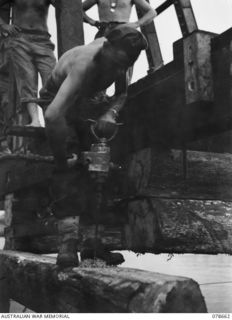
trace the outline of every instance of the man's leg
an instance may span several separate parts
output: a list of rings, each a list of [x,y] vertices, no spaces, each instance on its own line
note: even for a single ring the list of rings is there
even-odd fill
[[[51,191],[52,200],[53,198],[52,210],[58,222],[57,225],[58,229],[59,241],[59,249],[57,259],[57,264],[61,267],[71,267],[79,265],[79,261],[77,253],[78,245],[80,241],[80,233],[79,220],[83,210],[82,202],[80,201],[81,197],[78,191],[78,182],[79,182],[77,173],[74,169],[70,171],[65,173],[55,173],[52,180]],[[80,190],[81,195],[84,193]]]
[[[55,113],[48,107],[48,108],[45,113],[45,127],[50,147],[51,147],[55,159],[57,170],[60,172],[66,171],[68,167],[68,165],[66,157],[66,144],[68,132],[68,128],[66,122],[65,117],[61,115],[58,115]]]
[[[42,85],[44,86],[47,80],[51,74],[56,64],[56,59],[54,55],[54,45],[50,40],[50,36],[48,35],[43,35],[45,36],[40,36],[39,40],[37,35],[36,42],[32,45],[33,47],[34,57],[36,65],[42,80]]]
[[[33,45],[33,49],[36,65],[40,76],[42,81],[42,85],[43,87],[46,85],[47,81],[51,76],[53,70],[56,64],[56,58],[55,58],[53,50],[54,50],[54,46],[49,39],[49,36],[43,36],[45,37],[40,36],[40,41],[37,40]],[[43,116],[44,114],[44,110],[43,110]],[[42,113],[41,111],[41,115],[42,117]]]
[[[27,102],[27,110],[29,115],[31,119],[31,123],[26,126],[41,127],[41,123],[39,117],[39,111],[38,107],[36,103],[29,102],[28,104]]]
[[[79,232],[80,234],[79,227],[79,216],[69,216],[69,217],[58,219],[58,223],[59,245],[59,249],[57,259],[57,265],[58,265],[64,268],[65,267],[79,266],[79,261],[77,253],[79,239],[80,237]]]
[[[18,91],[22,105],[26,106],[28,112],[31,119],[30,125],[35,126],[41,126],[39,118],[38,106],[34,103],[27,101],[31,99],[37,98],[38,82],[38,73],[33,59],[33,55],[30,50],[30,43],[29,39],[26,39],[24,35],[20,35],[14,38],[13,37],[9,39],[8,54],[12,65]]]

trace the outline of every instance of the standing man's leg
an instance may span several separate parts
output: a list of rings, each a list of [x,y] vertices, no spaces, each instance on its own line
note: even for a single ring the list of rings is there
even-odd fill
[[[33,50],[35,62],[42,81],[42,85],[44,86],[47,80],[51,74],[56,64],[56,59],[54,54],[54,50],[55,46],[54,45],[50,40],[50,36],[49,34],[45,34],[45,35],[39,37],[39,40],[37,35],[34,43],[33,44]]]
[[[9,38],[8,54],[9,56],[10,62],[13,66],[13,70],[16,81],[17,90],[20,98],[21,104],[26,106],[28,112],[31,119],[30,125],[35,127],[41,126],[39,116],[38,108],[37,104],[32,102],[28,102],[29,99],[37,98],[38,84],[38,74],[33,57],[30,46],[30,36],[26,36],[21,34],[16,37]]]
[[[32,46],[33,50],[33,53],[37,69],[42,81],[42,86],[44,87],[52,72],[56,64],[56,59],[54,54],[54,50],[55,46],[54,45],[50,40],[50,35],[45,33],[44,35],[40,35],[38,39],[38,35],[34,36],[36,37],[34,42]]]

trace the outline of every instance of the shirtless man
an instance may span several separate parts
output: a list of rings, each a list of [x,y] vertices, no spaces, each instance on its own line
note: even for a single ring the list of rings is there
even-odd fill
[[[68,51],[61,57],[46,84],[41,90],[40,95],[42,99],[48,99],[51,101],[45,113],[45,121],[47,133],[53,153],[55,157],[57,165],[62,171],[67,165],[65,150],[66,132],[66,117],[72,107],[80,103],[82,98],[91,97],[99,91],[107,89],[112,83],[120,77],[124,76],[124,81],[120,85],[120,92],[116,95],[113,103],[114,107],[109,110],[99,121],[99,128],[102,129],[109,123],[115,123],[115,119],[118,113],[121,109],[126,99],[126,92],[127,90],[125,77],[127,69],[136,61],[142,49],[146,48],[147,42],[140,32],[132,28],[125,26],[118,26],[106,36],[95,40],[91,44],[76,47]]]
[[[54,4],[54,0],[0,0],[0,5],[2,3],[11,2],[13,6],[13,24],[7,24],[0,17],[0,28],[2,32],[7,38],[7,53],[12,64],[17,86],[17,90],[19,94],[21,102],[26,105],[31,121],[31,126],[40,126],[38,110],[38,106],[34,103],[28,101],[37,97],[38,85],[38,71],[42,79],[43,85],[57,62],[53,53],[54,47],[50,40],[50,36],[48,32],[47,21],[49,5]]]
[[[99,91],[107,89],[118,77],[126,76],[126,71],[135,61],[138,57],[141,51],[147,47],[147,43],[142,34],[132,27],[120,26],[113,30],[105,37],[100,38],[87,45],[76,47],[68,51],[61,57],[46,84],[40,91],[41,101],[47,101],[48,106],[45,112],[45,127],[50,145],[54,155],[58,171],[57,174],[61,174],[68,166],[66,158],[66,142],[68,127],[66,121],[66,117],[71,117],[83,98],[91,97]],[[60,247],[57,260],[57,264],[64,266],[78,265],[78,258],[76,252],[76,247],[79,237],[78,231],[79,221],[79,216],[65,217],[58,217],[58,213],[55,213],[59,220],[58,225],[58,229],[62,231],[62,227],[69,230],[69,234],[63,236]],[[121,91],[115,98],[106,113],[101,116],[97,123],[98,129],[104,132],[108,126],[114,126],[118,113],[124,105],[127,96],[126,87],[126,80],[121,85]],[[111,264],[113,260],[115,264],[123,262],[123,258],[120,254],[115,258],[116,253],[105,252],[101,249],[101,256]]]
[[[128,26],[136,29],[145,25],[151,22],[155,17],[157,13],[150,5],[146,0],[85,0],[83,3],[83,9],[84,13],[83,17],[85,22],[89,23],[89,24],[98,28],[97,34],[95,35],[95,39],[103,36],[107,34],[111,30],[117,26],[121,24],[125,24]],[[140,19],[135,22],[129,22],[133,5],[136,5],[144,14]],[[95,21],[84,12],[95,6],[93,5],[97,5],[98,9],[99,19],[101,21]],[[133,68],[131,67],[127,74],[127,86],[131,81]],[[120,80],[114,84],[116,93],[120,84]]]
[[[83,3],[83,8],[84,12],[96,5],[98,6],[98,12],[100,21],[95,21],[84,13],[84,20],[91,25],[97,27],[99,30],[97,34],[96,33],[96,38],[100,37],[104,35],[109,31],[119,24],[127,24],[127,26],[134,28],[138,28],[143,26],[151,22],[157,14],[156,12],[150,5],[146,0],[85,0]],[[134,22],[129,22],[133,5],[135,5],[145,13],[138,21]]]

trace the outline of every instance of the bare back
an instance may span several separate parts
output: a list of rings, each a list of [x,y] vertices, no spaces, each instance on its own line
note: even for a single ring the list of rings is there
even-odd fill
[[[130,17],[133,4],[133,0],[97,0],[99,17],[100,21],[105,22],[113,21],[124,22],[129,22]]]
[[[14,24],[22,28],[27,29],[33,30],[48,31],[47,23],[48,11],[50,3],[50,0],[14,0],[14,15],[13,20]]]
[[[87,45],[84,45],[76,47],[68,51],[62,55],[52,73],[53,79],[58,87],[59,87],[71,71],[75,69],[75,72],[81,74],[85,73],[89,73],[89,69],[94,65],[93,61],[95,56],[99,51],[102,47],[103,44],[106,39],[104,38],[100,38]],[[85,77],[86,81],[87,82],[89,77]]]

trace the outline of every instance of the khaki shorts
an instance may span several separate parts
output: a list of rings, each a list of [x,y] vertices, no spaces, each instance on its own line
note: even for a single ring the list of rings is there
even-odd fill
[[[38,73],[40,74],[43,85],[51,73],[56,64],[56,60],[53,52],[54,50],[54,44],[50,40],[50,35],[46,32],[31,33],[30,31],[28,32],[22,32],[16,36],[8,36],[8,42],[7,51],[14,75],[16,82],[18,92],[21,100],[26,100],[32,98],[36,98],[38,89]]]

